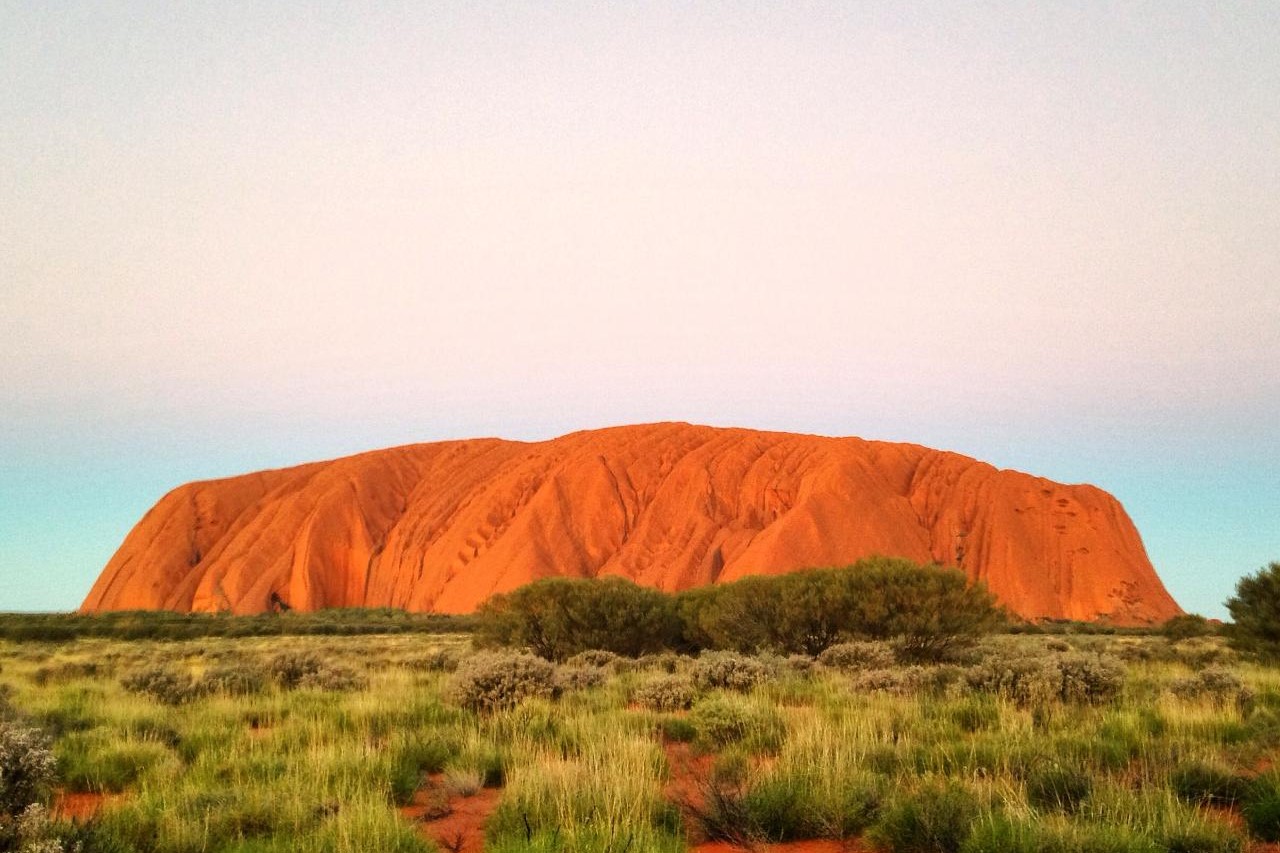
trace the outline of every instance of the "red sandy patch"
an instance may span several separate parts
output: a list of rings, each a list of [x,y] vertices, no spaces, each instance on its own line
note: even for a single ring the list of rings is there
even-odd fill
[[[55,816],[63,819],[75,821],[83,821],[93,818],[107,805],[122,798],[120,794],[106,794],[94,792],[77,792],[59,791],[55,798],[52,811]]]
[[[703,804],[706,783],[709,778],[714,759],[714,755],[697,753],[686,743],[668,741],[663,744],[671,774],[666,789],[666,796],[687,811],[689,807],[700,808]],[[777,843],[760,843],[747,846],[724,841],[708,841],[692,845],[689,849],[695,853],[813,853],[861,853],[870,849],[858,840],[836,840],[824,839]]]
[[[423,788],[416,792],[411,803],[399,809],[402,816],[419,824],[422,833],[444,850],[453,853],[482,853],[485,839],[485,824],[496,809],[501,797],[501,790],[484,787],[471,796],[449,796],[439,774],[434,774]],[[448,813],[439,815],[444,808]]]

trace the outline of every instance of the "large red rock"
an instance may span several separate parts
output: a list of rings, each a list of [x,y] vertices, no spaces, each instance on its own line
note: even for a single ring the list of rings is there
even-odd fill
[[[185,485],[166,495],[131,531],[83,603],[85,612],[134,608],[259,613],[280,602],[302,610],[347,606],[388,606],[451,613],[469,612],[489,596],[546,576],[624,576],[668,592],[742,577],[848,563],[876,553],[959,566],[1022,616],[1138,623],[1160,621],[1181,612],[1154,572],[1134,525],[1116,499],[1091,485],[1065,485],[916,445],[659,423],[580,432],[536,444],[488,439],[413,445],[296,467]]]

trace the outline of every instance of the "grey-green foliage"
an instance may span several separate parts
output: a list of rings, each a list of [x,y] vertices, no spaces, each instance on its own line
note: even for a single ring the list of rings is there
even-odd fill
[[[168,665],[156,665],[133,671],[121,679],[121,685],[127,691],[147,696],[166,705],[180,705],[199,697],[204,692],[202,686],[188,674]]]
[[[39,730],[7,722],[0,722],[0,814],[15,817],[40,798],[53,781],[56,769],[56,760],[46,737]]]
[[[836,644],[828,648],[817,657],[818,662],[827,667],[852,671],[860,671],[891,668],[895,662],[895,656],[891,645],[882,641],[849,641]]]
[[[664,675],[641,684],[633,691],[632,698],[636,703],[648,709],[665,712],[685,710],[691,707],[698,693],[697,689],[691,678],[681,675]]]
[[[607,679],[607,672],[602,668],[597,666],[583,665],[570,665],[566,664],[556,667],[555,680],[556,688],[561,691],[583,690],[602,685]]]
[[[692,676],[696,685],[703,689],[725,689],[739,691],[747,691],[768,678],[771,673],[769,667],[759,659],[732,652],[705,652],[695,662],[692,669]]]
[[[526,698],[552,698],[556,693],[555,666],[542,658],[529,654],[510,652],[481,652],[464,659],[459,665],[448,683],[446,695],[455,704],[472,711],[486,713],[514,706]]]

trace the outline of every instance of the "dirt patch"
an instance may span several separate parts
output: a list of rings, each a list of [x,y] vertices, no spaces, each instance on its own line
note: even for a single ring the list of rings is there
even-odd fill
[[[93,818],[106,806],[123,798],[122,794],[106,794],[94,792],[78,792],[60,791],[55,796],[52,811],[55,816],[62,819],[80,822]]]
[[[501,790],[483,787],[470,796],[454,795],[444,783],[440,774],[432,774],[425,786],[416,792],[411,802],[399,810],[402,816],[416,823],[422,833],[442,849],[451,853],[483,853],[486,822],[496,809],[501,798]]]
[[[681,807],[686,813],[703,808],[714,761],[714,755],[696,752],[686,743],[666,741],[663,745],[670,771],[670,777],[665,790],[667,798]],[[797,853],[863,853],[872,849],[858,839],[844,840],[819,839],[781,843],[761,843],[737,844],[726,841],[707,841],[691,845],[690,850],[694,853]]]

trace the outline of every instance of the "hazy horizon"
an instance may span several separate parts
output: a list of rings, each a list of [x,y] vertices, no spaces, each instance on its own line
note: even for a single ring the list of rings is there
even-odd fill
[[[161,495],[180,483],[414,442],[489,435],[532,440],[607,425],[669,420],[914,442],[1065,482],[1090,482],[1114,494],[1132,515],[1164,584],[1184,608],[1219,617],[1237,579],[1280,557],[1280,97],[1280,6],[1257,1],[1204,5],[1188,1],[1126,5],[814,3],[774,6],[451,3],[434,5],[192,4],[169,9],[138,2],[0,6],[0,532],[0,610],[75,608],[128,530]]]

